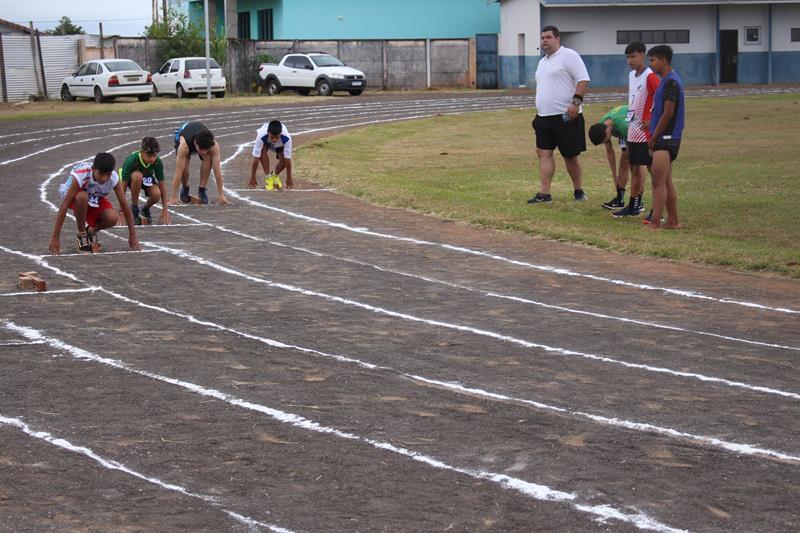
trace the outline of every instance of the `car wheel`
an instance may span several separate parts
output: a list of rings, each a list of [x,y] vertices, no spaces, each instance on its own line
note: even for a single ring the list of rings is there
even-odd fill
[[[181,84],[179,82],[176,87],[176,97],[180,99],[184,98],[186,97],[186,93],[183,88]]]
[[[266,91],[268,95],[273,96],[279,94],[281,91],[281,87],[279,83],[276,79],[270,79],[267,83],[266,87]]]
[[[61,89],[61,97],[62,101],[67,102],[71,102],[75,101],[76,97],[72,96],[68,86],[64,84]]]
[[[358,96],[362,94],[363,93],[363,89],[358,89],[354,90],[350,90],[348,91],[351,96]]]
[[[216,99],[217,98],[224,98],[225,94],[225,92],[223,91],[221,92],[219,92],[213,93]]]
[[[317,82],[316,87],[317,93],[321,96],[328,96],[332,95],[333,91],[330,82],[326,79],[322,79]]]
[[[146,102],[150,100],[151,95],[147,94],[149,95],[140,95],[138,96],[138,100],[141,102]]]
[[[309,96],[310,94],[310,89],[301,89],[299,90],[298,91],[299,95],[304,96]]]
[[[94,100],[98,103],[102,103],[106,101],[105,97],[103,95],[102,91],[98,85],[94,89]]]

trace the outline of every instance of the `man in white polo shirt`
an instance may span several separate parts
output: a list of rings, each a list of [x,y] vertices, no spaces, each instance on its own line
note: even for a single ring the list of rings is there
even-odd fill
[[[536,72],[536,115],[532,123],[535,133],[541,183],[539,191],[528,203],[552,202],[550,188],[555,169],[554,149],[559,149],[573,183],[575,200],[582,201],[588,199],[582,188],[581,168],[578,157],[580,153],[586,150],[585,125],[581,105],[590,80],[586,67],[578,53],[561,45],[559,30],[554,26],[544,26],[541,33],[541,47],[546,55],[540,59]]]

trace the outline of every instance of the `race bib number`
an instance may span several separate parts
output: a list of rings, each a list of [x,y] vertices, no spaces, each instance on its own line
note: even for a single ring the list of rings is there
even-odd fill
[[[634,119],[634,112],[633,110],[629,110],[626,116],[626,121],[628,122],[632,122]]]
[[[151,176],[144,176],[143,179],[142,185],[145,187],[149,187],[153,185],[153,177]]]
[[[100,198],[96,195],[94,195],[90,194],[89,196],[88,194],[88,205],[95,208],[99,207]]]

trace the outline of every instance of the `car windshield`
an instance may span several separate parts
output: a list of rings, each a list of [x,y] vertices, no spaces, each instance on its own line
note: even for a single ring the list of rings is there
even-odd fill
[[[206,68],[206,59],[191,59],[186,61],[186,70],[198,70]],[[210,68],[218,69],[221,68],[217,62],[212,58],[210,60]]]
[[[109,62],[105,63],[105,68],[111,72],[116,72],[133,70],[142,71],[141,67],[133,61],[127,60],[122,61],[117,61]]]
[[[323,55],[321,56],[311,56],[312,61],[319,67],[339,66],[343,66],[343,63],[333,56],[327,55]]]

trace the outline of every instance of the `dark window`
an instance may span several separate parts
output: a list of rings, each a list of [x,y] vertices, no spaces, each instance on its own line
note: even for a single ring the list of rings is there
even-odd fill
[[[87,75],[94,75],[98,74],[98,64],[94,63],[90,63],[88,69]]]
[[[800,28],[791,28],[791,42],[800,42]]]
[[[77,70],[76,76],[83,76],[88,74],[89,66],[89,64],[85,64],[83,65],[82,65],[78,71]]]
[[[186,70],[206,70],[206,59],[190,59],[186,61]],[[210,58],[210,68],[217,69],[221,68],[219,64],[212,58]]]
[[[111,72],[118,72],[128,70],[133,70],[142,71],[141,67],[133,61],[127,60],[117,61],[109,62],[105,64],[107,70]]]
[[[250,21],[250,11],[244,12],[238,12],[238,39],[250,39],[251,35],[250,30],[251,30]]]
[[[257,10],[258,26],[258,36],[259,40],[273,40],[274,37],[273,32],[273,10],[271,9]]]
[[[170,70],[170,72],[178,72],[180,65],[180,60],[174,60],[172,63]]]
[[[296,66],[296,56],[288,56],[284,62],[284,66],[290,68],[295,68]]]
[[[295,58],[296,68],[300,69],[304,69],[313,70],[312,62],[307,58],[302,56],[298,56]]]
[[[745,27],[745,42],[747,43],[756,44],[760,43],[760,28],[756,27]]]
[[[168,61],[161,67],[161,68],[159,71],[160,74],[164,74],[168,72],[169,71],[170,63],[172,62]]]
[[[628,44],[637,41],[648,44],[663,44],[690,43],[689,30],[619,30],[617,33],[617,44]]]

